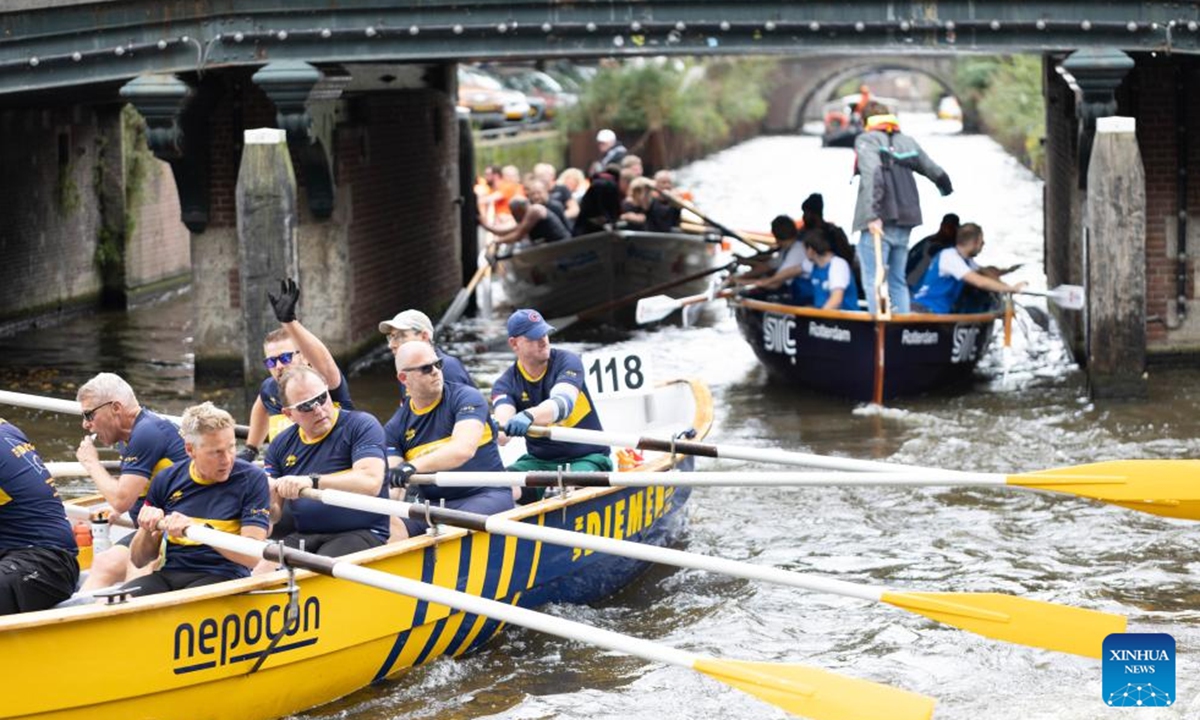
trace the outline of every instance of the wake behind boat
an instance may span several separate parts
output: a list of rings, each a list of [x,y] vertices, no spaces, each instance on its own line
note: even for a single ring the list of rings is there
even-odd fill
[[[329,701],[443,655],[457,656],[477,649],[502,628],[498,621],[300,569],[291,585],[285,571],[102,606],[91,604],[0,617],[0,668],[9,686],[23,691],[5,694],[0,719],[50,715],[57,718],[173,717],[266,719],[285,716]],[[643,562],[479,531],[443,527],[441,531],[344,557],[354,564],[523,607],[553,602],[593,602],[626,585],[647,566]],[[579,489],[507,512],[504,517],[537,526],[561,528],[658,545],[669,544],[683,528],[688,488]],[[646,394],[596,399],[609,425],[668,435],[691,430],[703,438],[712,424],[712,402],[707,388],[698,382],[675,381]],[[52,671],[67,648],[121,648],[110,660],[90,666],[85,675]],[[635,469],[663,471],[691,463],[664,453],[652,453]]]
[[[787,305],[740,297],[730,299],[741,333],[770,374],[779,379],[828,394],[877,403],[967,383],[990,341],[995,320],[1004,316],[1001,312],[965,314],[895,314],[888,319],[876,318],[865,312],[832,310]]]

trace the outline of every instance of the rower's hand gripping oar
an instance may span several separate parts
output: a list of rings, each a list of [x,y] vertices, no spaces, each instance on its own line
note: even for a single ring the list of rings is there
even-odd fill
[[[187,539],[232,552],[259,557],[455,609],[649,660],[693,669],[795,714],[820,720],[840,720],[844,718],[897,718],[901,720],[926,720],[931,717],[935,700],[927,696],[810,667],[792,664],[730,660],[700,655],[547,614],[364,567],[342,560],[322,556],[195,525],[186,530]]]
[[[645,561],[724,574],[730,576],[889,604],[952,626],[998,640],[1091,657],[1100,657],[1104,637],[1125,630],[1126,620],[1123,616],[996,593],[948,592],[910,592],[837,580],[668,548],[568,531],[492,516],[414,504],[334,490],[304,490],[302,496],[333,506],[433,522],[528,540],[581,549]],[[462,472],[437,474],[478,478],[478,473]]]
[[[771,448],[755,448],[643,437],[637,435],[552,426],[530,426],[528,435],[556,441],[606,445],[706,457],[737,459],[766,463],[873,473],[919,473],[909,482],[891,483],[866,476],[830,478],[814,485],[882,485],[895,484],[935,486],[981,486],[1026,489],[1078,496],[1152,514],[1200,521],[1200,460],[1162,459],[1117,460],[1015,474],[981,473],[795,452]],[[659,482],[669,482],[669,476]]]

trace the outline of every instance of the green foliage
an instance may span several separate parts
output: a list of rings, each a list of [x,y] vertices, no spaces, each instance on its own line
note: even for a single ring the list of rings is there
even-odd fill
[[[475,137],[474,146],[476,175],[481,175],[483,168],[489,165],[502,166],[512,164],[525,171],[532,169],[535,164],[543,162],[550,163],[560,170],[563,165],[566,141],[562,133],[555,131],[540,133],[523,133],[517,136],[486,139]]]
[[[965,58],[957,64],[956,77],[962,95],[960,99],[965,111],[976,110],[983,129],[1007,150],[1040,175],[1044,169],[1044,150],[1041,142],[1045,132],[1045,114],[1043,93],[1042,59],[1034,55],[1017,55],[1013,56],[989,56]]]

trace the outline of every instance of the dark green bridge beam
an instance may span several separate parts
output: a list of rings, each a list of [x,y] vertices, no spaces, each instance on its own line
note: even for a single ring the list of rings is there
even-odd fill
[[[313,62],[378,62],[687,54],[794,54],[844,52],[928,53],[1068,51],[1089,46],[1134,51],[1195,52],[1200,49],[1200,10],[1197,3],[1135,2],[1017,2],[994,0],[943,2],[795,2],[676,0],[611,0],[603,2],[480,0],[427,0],[402,4],[387,0],[0,0],[0,95],[46,88],[123,81],[144,73],[186,73],[232,65],[259,65],[276,59]]]

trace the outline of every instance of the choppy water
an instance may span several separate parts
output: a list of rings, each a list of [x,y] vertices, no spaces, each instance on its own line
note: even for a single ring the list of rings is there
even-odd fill
[[[1200,562],[1195,525],[1067,498],[1028,493],[937,489],[827,489],[695,491],[685,549],[855,581],[921,590],[998,591],[1128,614],[1131,631],[1172,633],[1178,644],[1178,701],[1173,708],[1124,710],[1102,705],[1100,661],[998,643],[887,607],[689,571],[655,570],[617,596],[595,607],[558,606],[550,612],[697,652],[748,659],[807,663],[938,697],[937,719],[997,718],[1200,718],[1200,685],[1194,653],[1200,645]],[[718,413],[710,440],[983,471],[1020,471],[1123,457],[1194,457],[1200,454],[1197,371],[1154,372],[1148,402],[1103,405],[1087,401],[1084,383],[1056,337],[1023,320],[1012,351],[991,350],[972,394],[898,401],[881,411],[770,384],[724,308],[711,308],[696,328],[669,326],[615,337],[654,358],[658,375],[700,375],[712,388]],[[397,682],[366,690],[302,716],[307,719],[628,718],[772,718],[784,714],[687,670],[659,666],[512,628],[480,653],[458,661],[439,660]],[[153,406],[178,412],[191,400],[187,296],[132,315],[86,319],[0,342],[0,381],[6,387],[71,396],[73,385],[101,368],[124,371]],[[711,215],[731,227],[764,228],[777,212],[795,212],[808,192],[822,191],[830,219],[848,225],[853,203],[849,150],[821,149],[815,137],[760,138],[686,168],[679,178]],[[923,184],[928,233],[945,211],[982,223],[989,243],[982,260],[998,265],[1027,261],[1017,278],[1041,284],[1041,184],[984,137],[944,136],[935,122],[914,128],[928,152],[949,171],[958,191],[945,199]],[[80,435],[76,420],[6,409],[5,416],[23,426],[51,459],[66,459]],[[356,399],[382,417],[390,413],[391,381],[384,365],[350,378]],[[503,354],[476,354],[467,341],[455,346],[479,379],[491,380],[509,359]],[[600,333],[574,336],[576,350],[614,340]],[[720,460],[700,467],[749,468],[751,464]],[[217,401],[237,406],[231,394],[213,391]],[[467,323],[464,337],[481,325]]]

